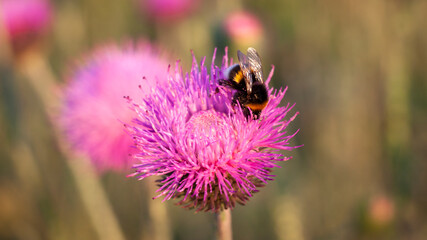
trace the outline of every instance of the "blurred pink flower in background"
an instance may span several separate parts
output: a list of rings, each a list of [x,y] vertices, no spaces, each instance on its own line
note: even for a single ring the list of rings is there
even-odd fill
[[[234,41],[240,44],[248,44],[250,45],[259,42],[263,34],[263,27],[258,17],[251,13],[246,11],[240,11],[236,12],[233,12],[227,16],[224,22],[224,28],[228,36]]]
[[[395,206],[393,200],[389,197],[386,195],[380,194],[375,196],[370,200],[369,207],[369,216],[370,220],[374,225],[379,226],[384,226],[388,224],[393,221],[395,213]]]
[[[16,38],[29,35],[31,36],[44,33],[50,27],[52,19],[52,10],[50,5],[47,0],[0,0],[0,16],[2,19],[2,23],[5,30],[11,40],[14,41]]]
[[[140,7],[143,12],[153,18],[159,21],[169,21],[178,19],[184,17],[192,12],[196,9],[199,4],[199,0],[140,0]]]
[[[68,80],[64,93],[63,105],[61,111],[60,124],[63,128],[67,139],[75,150],[86,153],[94,164],[100,170],[122,170],[130,165],[129,153],[133,144],[132,138],[126,133],[123,127],[123,122],[129,122],[135,117],[135,113],[129,108],[126,98],[131,98],[138,103],[158,83],[167,81],[168,63],[165,57],[161,57],[160,53],[147,43],[140,43],[135,45],[129,44],[122,46],[111,45],[97,49],[84,59],[84,63],[75,68]]]

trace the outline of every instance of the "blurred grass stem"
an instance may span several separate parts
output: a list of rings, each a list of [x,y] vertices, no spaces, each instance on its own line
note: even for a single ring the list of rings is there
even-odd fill
[[[148,207],[150,222],[149,224],[150,230],[149,236],[144,236],[144,239],[157,240],[168,240],[172,239],[170,231],[170,223],[169,225],[167,210],[165,204],[157,199],[154,200],[150,198],[148,201]],[[146,182],[149,193],[153,193],[157,190],[157,186],[156,182],[150,181]]]
[[[124,240],[125,238],[121,230],[110,204],[99,180],[96,175],[94,170],[87,159],[83,159],[83,156],[80,156],[75,159],[69,159],[67,162],[76,182],[77,189],[81,196],[83,202],[96,231],[99,239]],[[59,102],[58,96],[53,95],[56,83],[54,76],[51,71],[49,66],[39,52],[33,51],[27,53],[24,57],[17,62],[20,69],[27,78],[31,86],[42,101],[46,110],[48,115],[49,110],[55,107]],[[65,156],[73,156],[68,153],[67,147],[62,144],[60,140],[58,131],[54,131],[57,142]]]
[[[26,141],[22,140],[15,143],[11,152],[13,160],[14,159],[13,163],[19,177],[22,182],[27,190],[38,189],[33,186],[40,184],[40,177],[38,171],[38,167],[34,158],[33,158],[29,144]],[[8,35],[4,27],[3,21],[0,21],[0,63],[4,64],[8,67],[10,63],[12,58],[12,53],[11,49],[10,42]],[[2,19],[2,13],[0,10],[0,19]],[[28,178],[33,179],[33,181],[27,181]]]
[[[7,63],[10,58],[11,60],[11,49],[10,42],[8,38],[8,35],[5,28],[4,27],[3,21],[0,21],[0,53],[1,51],[0,58],[0,62],[2,62]],[[0,10],[0,19],[2,19],[2,14]]]

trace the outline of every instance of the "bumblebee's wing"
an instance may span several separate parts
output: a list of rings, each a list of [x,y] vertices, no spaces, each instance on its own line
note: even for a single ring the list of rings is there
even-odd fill
[[[244,76],[244,78],[246,85],[246,89],[249,94],[252,92],[252,88],[253,80],[250,73],[251,73],[250,64],[247,56],[244,54],[239,50],[238,49],[237,53],[239,61],[239,64]]]
[[[262,83],[264,82],[263,77],[262,67],[260,58],[257,52],[254,48],[250,47],[247,51],[247,56],[250,70],[253,72],[257,80],[261,82]]]

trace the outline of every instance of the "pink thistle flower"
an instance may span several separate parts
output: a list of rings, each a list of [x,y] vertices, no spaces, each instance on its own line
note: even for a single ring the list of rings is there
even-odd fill
[[[138,163],[134,165],[135,173],[129,175],[141,179],[151,176],[161,176],[158,197],[164,196],[164,200],[181,199],[178,204],[197,211],[217,211],[235,207],[235,202],[243,204],[262,186],[274,178],[270,173],[273,167],[281,167],[277,163],[291,158],[282,155],[280,150],[293,150],[296,146],[289,146],[289,141],[296,133],[287,135],[286,128],[294,119],[298,113],[289,118],[285,118],[294,105],[279,106],[286,90],[269,89],[270,100],[256,121],[245,116],[241,108],[232,105],[232,90],[219,86],[219,80],[224,78],[223,72],[228,66],[227,50],[221,68],[214,66],[215,52],[212,61],[210,71],[204,66],[205,58],[201,61],[200,68],[194,56],[190,73],[184,73],[177,61],[174,73],[169,74],[169,87],[156,87],[150,95],[145,96],[141,105],[131,102],[138,117],[127,127],[134,139],[136,151],[132,156]],[[270,81],[273,73],[272,69],[266,83]]]
[[[189,14],[196,9],[199,4],[199,0],[140,0],[140,6],[141,10],[147,14],[152,18],[157,20],[166,22],[175,20],[183,17]]]
[[[249,12],[245,11],[237,11],[239,12],[234,12],[227,16],[224,22],[224,28],[226,32],[230,37],[234,41],[241,44],[245,45],[251,45],[259,42],[263,34],[263,27],[260,21],[256,16]]]
[[[87,154],[98,169],[103,170],[121,170],[130,166],[129,154],[131,149],[132,140],[123,129],[123,122],[131,121],[135,116],[134,112],[128,108],[127,98],[143,97],[150,89],[163,81],[167,80],[167,72],[168,64],[166,59],[160,57],[158,52],[147,43],[141,43],[135,46],[130,44],[123,46],[109,46],[100,48],[91,53],[81,65],[75,68],[65,89],[65,93],[60,121],[66,136],[74,149]],[[142,91],[138,88],[140,84]]]
[[[19,37],[28,36],[32,36],[44,33],[50,27],[52,18],[52,12],[50,4],[47,0],[0,0],[0,15],[3,21],[4,27],[9,36],[13,41]]]

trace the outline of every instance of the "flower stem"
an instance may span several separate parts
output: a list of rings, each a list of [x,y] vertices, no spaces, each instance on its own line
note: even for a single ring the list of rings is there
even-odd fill
[[[230,209],[226,209],[216,214],[217,224],[217,240],[232,240],[232,228],[231,211]]]
[[[71,156],[77,159],[67,159],[67,163],[75,179],[77,189],[82,199],[94,228],[100,239],[105,239],[124,240],[125,238],[105,191],[99,179],[95,173],[93,167],[85,157],[70,153],[68,148],[61,140],[60,132],[53,127],[53,132],[60,149],[65,156]],[[26,55],[20,62],[18,67],[28,79],[35,92],[40,98],[46,110],[46,115],[49,116],[49,109],[54,109],[59,102],[58,96],[52,93],[56,85],[56,80],[48,64],[42,55],[38,52],[33,52]]]

